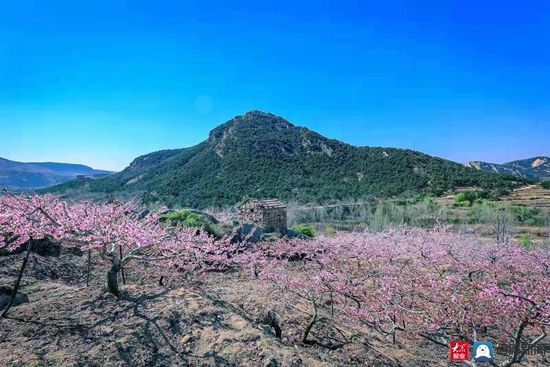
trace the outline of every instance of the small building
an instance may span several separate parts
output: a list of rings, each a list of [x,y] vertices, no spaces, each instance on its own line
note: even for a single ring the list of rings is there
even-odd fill
[[[267,231],[279,230],[287,228],[287,216],[286,205],[282,202],[276,199],[248,199],[239,205],[239,220],[243,223],[253,224],[263,228]]]

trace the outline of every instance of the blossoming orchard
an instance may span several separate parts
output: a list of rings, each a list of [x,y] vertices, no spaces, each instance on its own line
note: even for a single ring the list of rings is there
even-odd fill
[[[513,242],[494,243],[439,227],[430,230],[403,228],[377,233],[357,233],[312,239],[283,239],[255,244],[243,243],[232,244],[228,239],[216,240],[201,230],[166,226],[159,221],[159,213],[146,211],[135,203],[117,203],[99,204],[88,202],[68,203],[52,196],[18,196],[9,194],[0,197],[0,246],[14,250],[24,245],[27,252],[14,288],[15,296],[34,240],[48,238],[66,247],[75,247],[107,263],[105,270],[108,289],[114,296],[121,296],[119,277],[123,268],[139,262],[162,264],[163,271],[197,273],[213,269],[221,271],[240,271],[274,289],[278,300],[289,303],[301,302],[309,306],[309,317],[304,318],[300,343],[307,344],[315,343],[315,331],[322,320],[335,326],[358,325],[379,334],[389,343],[415,344],[423,340],[447,348],[452,340],[490,340],[512,346],[512,354],[494,365],[509,366],[523,361],[528,353],[546,338],[550,321],[550,252],[543,248],[527,249]],[[476,366],[474,360],[466,360],[465,365]]]

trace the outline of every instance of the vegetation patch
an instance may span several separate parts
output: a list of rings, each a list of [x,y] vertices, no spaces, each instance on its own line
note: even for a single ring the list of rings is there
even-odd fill
[[[293,231],[312,238],[315,237],[316,234],[314,229],[313,228],[303,224],[296,224],[291,227],[292,232]]]
[[[209,234],[217,238],[221,238],[221,230],[218,225],[211,220],[207,215],[185,209],[173,211],[160,215],[160,221],[166,223],[171,226],[182,226],[192,228],[202,228]]]

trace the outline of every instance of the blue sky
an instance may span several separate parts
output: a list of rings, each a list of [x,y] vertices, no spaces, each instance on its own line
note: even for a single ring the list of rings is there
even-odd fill
[[[135,157],[155,150],[191,146],[205,139],[210,129],[236,115],[255,109],[272,112],[331,137],[358,145],[406,147],[461,162],[472,160],[501,162],[538,155],[550,155],[550,2],[546,1],[310,1],[32,1],[20,0],[4,3],[0,16],[0,157],[24,161],[55,161],[85,163],[103,169],[122,169]]]

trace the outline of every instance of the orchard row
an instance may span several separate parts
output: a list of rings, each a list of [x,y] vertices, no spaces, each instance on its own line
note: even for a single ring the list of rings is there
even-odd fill
[[[131,261],[159,264],[166,271],[198,273],[211,269],[222,270],[239,269],[279,290],[280,300],[301,299],[309,304],[311,317],[304,327],[302,342],[308,343],[321,314],[335,324],[357,324],[387,336],[388,340],[410,342],[422,338],[446,347],[451,340],[477,340],[482,336],[514,347],[512,355],[500,361],[500,366],[509,366],[522,361],[527,353],[545,339],[550,320],[550,252],[543,248],[526,249],[513,242],[501,243],[482,242],[471,236],[455,233],[443,227],[426,230],[401,228],[380,233],[353,233],[311,240],[285,239],[257,244],[238,243],[233,245],[227,240],[216,240],[201,230],[164,225],[160,222],[158,213],[144,210],[134,203],[116,203],[100,204],[88,202],[68,203],[51,196],[22,197],[9,194],[0,197],[0,248],[30,247],[31,239],[49,238],[68,247],[77,247],[84,251],[97,252],[108,262],[107,281],[111,293],[119,295],[118,275],[122,268]]]

